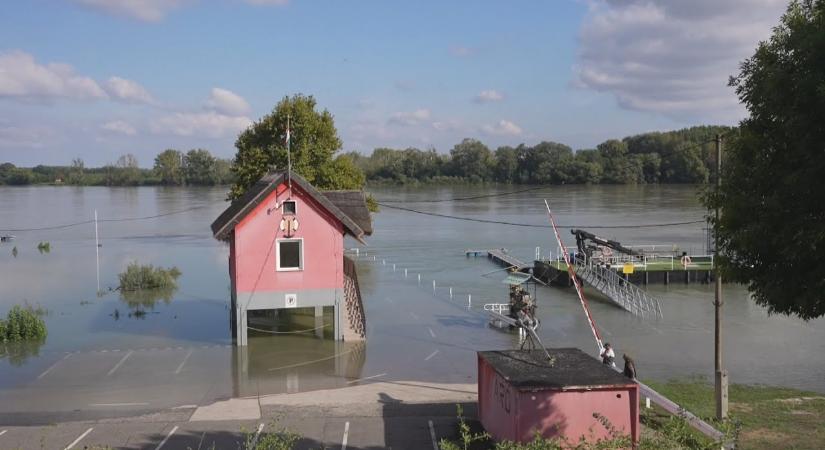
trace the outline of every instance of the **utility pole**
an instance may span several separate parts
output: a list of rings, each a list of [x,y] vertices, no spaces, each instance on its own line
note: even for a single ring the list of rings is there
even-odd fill
[[[715,311],[715,333],[714,338],[715,360],[715,386],[716,416],[718,420],[726,419],[728,415],[728,376],[727,371],[723,369],[722,362],[722,337],[721,332],[722,310],[723,303],[722,298],[722,281],[718,263],[714,264],[715,280],[715,297],[714,301]],[[716,134],[716,194],[718,195],[721,189],[722,142],[722,138],[721,134]],[[715,209],[715,225],[714,235],[715,261],[718,261],[719,243],[718,231],[720,215],[718,200]]]

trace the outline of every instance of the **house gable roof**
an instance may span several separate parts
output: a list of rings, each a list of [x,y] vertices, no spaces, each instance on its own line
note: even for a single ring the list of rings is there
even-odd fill
[[[351,190],[338,190],[334,191],[324,191],[321,193],[350,218],[363,230],[365,235],[370,236],[373,232],[370,212],[367,206],[366,199],[366,195],[363,191]]]
[[[280,185],[287,180],[285,171],[269,173],[263,177],[240,198],[232,202],[230,206],[212,223],[211,228],[216,239],[227,240],[234,227],[262,202]],[[290,173],[291,182],[298,186],[339,221],[341,222],[346,232],[362,243],[365,232],[357,223],[332,201],[303,178],[295,173]],[[354,195],[348,193],[345,205],[355,213],[359,210],[355,205]],[[371,235],[371,222],[367,221],[369,229]],[[359,219],[363,219],[360,212]],[[366,209],[366,203],[362,208]]]

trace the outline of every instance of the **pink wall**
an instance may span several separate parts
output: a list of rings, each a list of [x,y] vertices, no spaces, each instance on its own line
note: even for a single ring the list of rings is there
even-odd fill
[[[297,186],[293,184],[291,196],[287,190],[286,184],[282,184],[252,211],[235,227],[234,246],[236,288],[238,292],[294,291],[343,288],[343,225]],[[287,199],[296,201],[297,211],[295,216],[299,222],[299,228],[290,238],[303,238],[303,271],[276,271],[276,239],[288,237],[279,229],[283,210],[279,207],[267,214],[267,210]]]
[[[548,389],[532,391],[519,389],[510,385],[488,362],[479,356],[478,398],[479,404],[479,417],[486,430],[497,440],[528,442],[532,440],[537,429],[543,437],[565,437],[575,443],[583,435],[591,442],[600,439],[610,439],[609,432],[592,414],[598,413],[607,418],[611,425],[622,434],[629,435],[637,442],[639,438],[638,386],[633,384],[593,389],[552,390]]]

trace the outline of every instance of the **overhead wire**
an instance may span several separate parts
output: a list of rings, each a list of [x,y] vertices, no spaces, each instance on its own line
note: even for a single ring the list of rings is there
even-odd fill
[[[164,217],[183,213],[208,207],[205,205],[198,206],[170,212],[148,216],[105,219],[98,219],[97,223],[111,223],[146,220]],[[94,218],[89,220],[83,221],[59,225],[41,227],[27,228],[18,228],[0,229],[0,232],[19,232],[42,231],[56,230],[69,228],[77,226],[91,224],[95,222]]]
[[[450,215],[392,205],[378,202],[379,205],[386,208],[400,210],[413,213],[436,217],[473,222],[512,226],[534,228],[553,228],[549,225],[512,222]],[[651,228],[689,225],[702,223],[706,223],[706,219],[698,220],[677,222],[638,224],[614,225],[557,225],[561,228],[579,228],[602,229],[644,228]]]

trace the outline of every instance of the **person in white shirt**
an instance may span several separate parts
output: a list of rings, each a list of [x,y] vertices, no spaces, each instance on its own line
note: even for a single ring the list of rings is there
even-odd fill
[[[600,355],[602,359],[603,364],[607,365],[614,368],[616,367],[614,362],[615,358],[615,353],[610,343],[605,343],[604,347]]]

